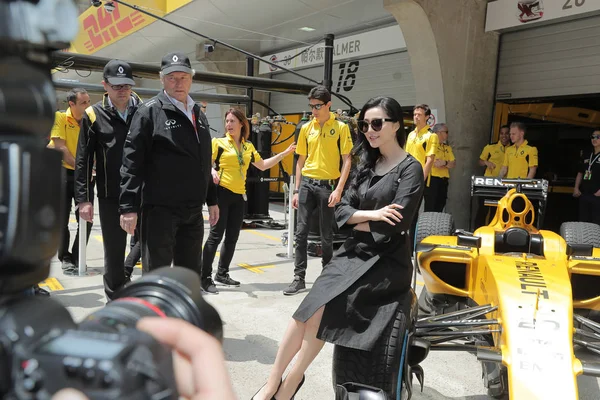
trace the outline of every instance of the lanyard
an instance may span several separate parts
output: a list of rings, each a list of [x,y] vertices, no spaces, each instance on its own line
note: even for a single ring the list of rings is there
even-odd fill
[[[196,124],[196,118],[194,113],[192,110],[192,122],[195,133],[196,134],[198,143],[200,143],[199,137]]]
[[[231,144],[232,148],[233,147],[237,157],[238,161],[240,174],[243,180],[244,176],[242,167],[244,166],[243,153],[243,144],[244,143],[240,142],[241,151],[238,151],[238,150],[234,140]]]
[[[595,153],[591,153],[590,158],[590,159],[587,170],[589,172],[591,172],[591,169],[593,165],[600,157],[600,152],[592,161],[593,154]]]

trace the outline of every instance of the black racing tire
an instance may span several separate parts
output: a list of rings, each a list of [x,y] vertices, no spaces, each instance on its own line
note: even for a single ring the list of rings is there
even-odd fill
[[[364,384],[384,390],[391,399],[396,399],[398,376],[403,346],[407,332],[408,321],[404,312],[400,306],[395,318],[384,331],[381,337],[371,351],[366,351],[344,347],[338,345],[334,346],[332,373],[334,390],[337,385],[349,382]]]
[[[567,244],[577,244],[592,245],[593,247],[600,248],[600,225],[584,222],[563,222],[560,228],[560,235],[565,240]]]
[[[417,224],[416,235],[416,243],[418,244],[425,238],[429,236],[449,236],[453,234],[455,229],[454,221],[452,215],[447,213],[429,212],[424,212],[419,216]]]

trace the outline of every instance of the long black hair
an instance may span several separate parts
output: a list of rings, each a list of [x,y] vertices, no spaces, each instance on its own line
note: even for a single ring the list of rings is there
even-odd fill
[[[363,132],[358,132],[356,142],[352,154],[359,159],[354,171],[351,185],[351,189],[356,190],[368,176],[369,171],[375,167],[377,161],[381,156],[380,149],[371,147]],[[367,101],[360,112],[358,120],[363,120],[366,112],[370,109],[378,107],[382,109],[389,119],[399,123],[399,127],[396,132],[396,139],[400,147],[404,148],[406,141],[406,134],[404,128],[402,107],[396,100],[390,97],[375,97]]]

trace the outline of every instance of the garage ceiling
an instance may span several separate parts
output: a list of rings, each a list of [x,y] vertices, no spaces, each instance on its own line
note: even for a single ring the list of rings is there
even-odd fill
[[[383,0],[252,0],[248,1],[232,0],[195,0],[170,14],[165,18],[187,28],[259,55],[301,46],[318,41],[327,33],[332,33],[337,36],[347,33],[376,28],[396,21],[383,7]],[[146,27],[99,51],[95,55],[157,64],[164,54],[175,49],[187,52],[194,59],[196,44],[204,39],[174,27],[162,21],[157,21]],[[315,30],[310,32],[300,31],[304,27],[309,27]]]

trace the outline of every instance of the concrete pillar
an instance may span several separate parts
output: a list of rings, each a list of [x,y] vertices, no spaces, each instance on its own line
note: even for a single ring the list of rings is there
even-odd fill
[[[204,43],[197,44],[196,60],[202,62],[208,72],[214,72],[231,74],[236,75],[246,75],[246,56],[243,54],[219,45],[215,46],[214,51],[209,53],[204,50]],[[217,92],[225,94],[246,94],[245,88],[237,88],[217,86]],[[254,98],[259,101],[268,104],[269,97],[267,92],[258,91],[254,90]],[[254,104],[254,113],[258,112],[263,116],[267,115],[267,109]],[[228,105],[221,106],[222,116],[227,111]],[[258,69],[258,62],[255,62],[255,76]]]
[[[454,217],[458,228],[468,228],[469,209],[464,206],[470,202],[470,176],[483,174],[483,169],[476,164],[483,146],[489,141],[492,124],[499,37],[495,32],[485,33],[485,23],[487,0],[384,0],[384,7],[396,18],[406,41],[415,83],[417,103],[425,103],[438,110],[438,122],[447,122],[450,134],[449,139],[457,159],[457,166],[451,172],[447,209]]]

